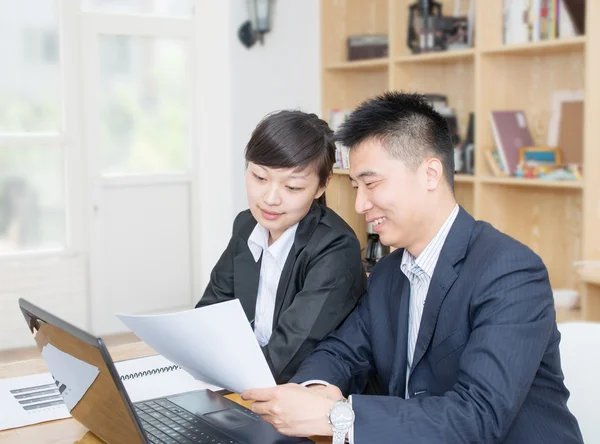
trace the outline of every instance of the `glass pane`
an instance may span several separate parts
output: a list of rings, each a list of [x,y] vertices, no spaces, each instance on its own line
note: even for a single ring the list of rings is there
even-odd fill
[[[172,39],[144,37],[102,35],[99,42],[100,114],[101,133],[100,141],[104,173],[113,174],[144,173],[159,173],[185,170],[188,164],[190,119],[188,51],[186,42]]]
[[[82,5],[84,10],[97,12],[110,13],[122,13],[143,14],[163,16],[182,17],[191,17],[193,14],[193,0],[84,0]]]
[[[43,248],[59,247],[65,244],[65,215],[64,176],[62,150],[50,147],[35,148],[31,147],[12,147],[0,146],[0,253]]]
[[[57,22],[57,10],[55,1],[47,0],[0,0],[0,59],[2,63],[0,70],[0,132],[41,132],[46,131],[57,132],[61,127],[59,48],[59,38]]]

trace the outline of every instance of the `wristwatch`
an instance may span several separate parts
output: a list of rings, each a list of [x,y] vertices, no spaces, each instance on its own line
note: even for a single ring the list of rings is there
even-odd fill
[[[332,444],[344,444],[348,432],[354,423],[355,415],[351,405],[347,399],[343,399],[336,402],[331,409],[328,415],[328,422],[332,425],[333,437]]]

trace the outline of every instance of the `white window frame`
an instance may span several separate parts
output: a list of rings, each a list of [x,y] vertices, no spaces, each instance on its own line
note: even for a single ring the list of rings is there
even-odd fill
[[[48,247],[30,248],[12,252],[0,253],[0,261],[31,258],[35,259],[50,256],[72,256],[80,254],[84,246],[83,201],[83,188],[85,173],[82,169],[82,157],[80,109],[79,103],[80,91],[78,20],[79,4],[68,0],[53,0],[57,11],[61,113],[60,127],[58,132],[19,133],[0,133],[0,144],[8,147],[39,148],[55,149],[61,151],[63,164],[63,191],[65,199],[65,239],[62,247]]]

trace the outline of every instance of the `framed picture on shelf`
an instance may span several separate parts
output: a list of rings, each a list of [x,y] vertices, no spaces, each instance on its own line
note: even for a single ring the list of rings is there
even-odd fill
[[[525,164],[534,162],[539,165],[550,166],[554,166],[562,164],[562,158],[560,149],[546,146],[531,146],[527,147],[522,147],[519,152],[519,158],[520,162]]]

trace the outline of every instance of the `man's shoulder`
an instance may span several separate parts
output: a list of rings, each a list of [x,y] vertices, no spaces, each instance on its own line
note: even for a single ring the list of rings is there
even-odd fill
[[[507,234],[499,230],[489,223],[484,221],[476,221],[474,227],[466,258],[479,262],[483,265],[492,262],[506,262],[512,259],[518,259],[540,263],[542,262],[541,258],[529,247]]]

